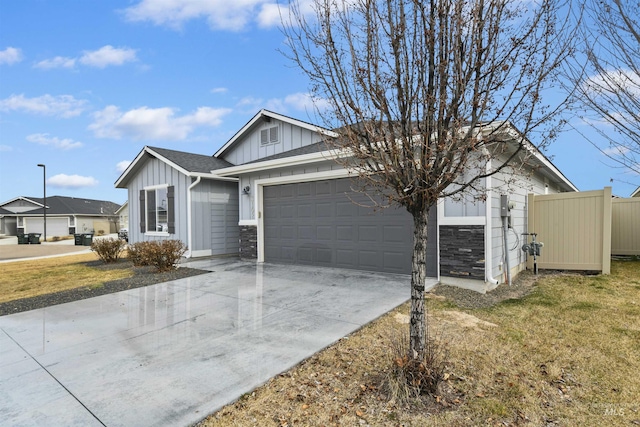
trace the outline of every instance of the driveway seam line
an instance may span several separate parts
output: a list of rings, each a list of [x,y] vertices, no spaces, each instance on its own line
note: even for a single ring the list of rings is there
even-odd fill
[[[102,422],[98,416],[91,411],[81,400],[77,398],[73,392],[72,392],[61,382],[43,365],[28,351],[9,334],[2,327],[2,332],[7,336],[25,353],[36,363],[57,383],[90,414],[103,426],[106,427],[106,425]]]

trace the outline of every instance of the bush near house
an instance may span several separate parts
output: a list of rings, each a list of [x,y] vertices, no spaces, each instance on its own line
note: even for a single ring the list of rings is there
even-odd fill
[[[94,240],[91,245],[91,250],[95,252],[101,260],[105,263],[114,263],[119,259],[123,252],[125,248],[126,243],[119,239],[108,238],[106,239]]]
[[[162,241],[152,241],[135,243],[130,245],[128,251],[128,257],[135,266],[153,266],[159,271],[168,271],[177,268],[178,262],[187,249],[183,242],[179,240],[164,240]]]

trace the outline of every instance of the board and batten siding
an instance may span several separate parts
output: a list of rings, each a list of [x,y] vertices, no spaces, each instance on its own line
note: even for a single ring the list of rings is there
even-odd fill
[[[195,187],[192,193],[193,242],[194,250],[199,251],[211,250],[211,255],[239,254],[238,207],[238,184],[234,182],[203,180],[199,185]]]
[[[625,199],[613,199],[612,204],[612,235],[611,252],[615,255],[640,255],[640,197],[636,197]]]
[[[544,243],[541,255],[538,259],[538,267],[542,269],[581,270],[600,271],[604,274],[610,274],[612,205],[611,188],[606,186],[604,190],[548,195],[529,195],[528,212],[528,229],[537,233],[537,240]],[[528,262],[531,267],[533,262],[531,256]]]
[[[269,122],[263,122],[255,126],[248,136],[236,142],[232,148],[222,156],[226,160],[235,165],[239,165],[258,160],[270,156],[306,146],[321,141],[324,137],[316,132],[278,120],[273,119]],[[260,130],[267,129],[278,126],[278,131],[279,139],[277,143],[263,144],[260,143]]]
[[[173,239],[181,240],[186,245],[188,241],[187,233],[187,192],[192,179],[158,159],[150,158],[128,185],[129,219],[129,239],[131,243],[146,241]],[[174,187],[175,201],[175,233],[168,236],[152,235],[142,233],[140,229],[140,202],[139,197],[140,191],[147,187],[166,184]]]

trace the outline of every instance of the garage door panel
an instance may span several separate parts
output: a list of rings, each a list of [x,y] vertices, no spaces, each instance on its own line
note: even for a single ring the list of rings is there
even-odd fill
[[[371,206],[372,202],[366,195],[352,192],[349,178],[264,187],[265,261],[282,262],[409,274],[411,270],[411,256],[413,244],[413,221],[407,210],[391,208],[375,210],[357,205],[353,201]],[[435,219],[430,226],[436,227]],[[429,275],[435,275],[433,268]],[[438,246],[434,241],[431,246]]]
[[[316,228],[316,232],[317,240],[320,241],[334,241],[335,239],[334,233],[335,229],[336,228],[329,225],[323,225],[321,226],[317,226]]]
[[[313,213],[313,209],[316,207],[311,204],[302,204],[297,206],[297,214],[299,218],[308,218],[312,217]]]
[[[349,218],[357,216],[357,206],[352,203],[351,201],[347,200],[341,201],[336,201],[336,216],[339,218]]]

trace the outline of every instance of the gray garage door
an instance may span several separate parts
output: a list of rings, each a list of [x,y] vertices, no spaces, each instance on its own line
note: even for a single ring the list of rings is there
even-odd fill
[[[403,209],[388,208],[377,211],[357,204],[366,205],[372,204],[366,195],[352,192],[349,179],[335,179],[264,187],[264,213],[265,261],[290,263],[408,274],[411,270],[411,260],[413,232],[412,217]],[[436,223],[436,210],[432,209],[430,225],[430,240],[427,263],[429,276],[437,276],[435,252],[437,246],[435,237]]]

